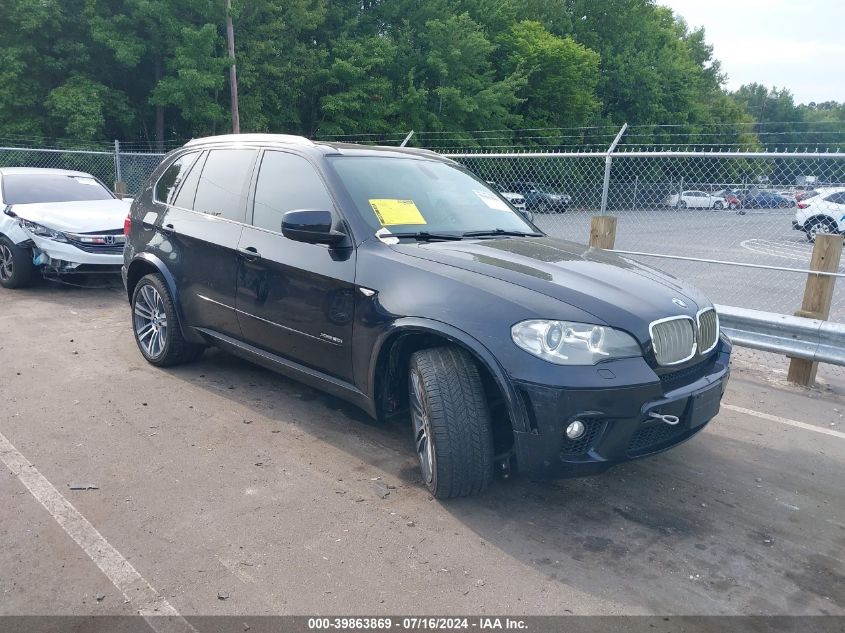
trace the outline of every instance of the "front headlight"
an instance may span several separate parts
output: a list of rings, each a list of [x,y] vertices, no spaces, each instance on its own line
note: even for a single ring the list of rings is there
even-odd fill
[[[511,332],[514,343],[521,348],[536,356],[553,363],[563,365],[592,365],[602,360],[614,358],[636,357],[642,354],[641,348],[635,339],[627,333],[608,327],[581,323],[550,320],[526,320],[513,326]]]
[[[20,218],[19,221],[21,226],[34,235],[41,237],[45,237],[57,241],[66,242],[67,240],[64,234],[60,232],[22,218]]]

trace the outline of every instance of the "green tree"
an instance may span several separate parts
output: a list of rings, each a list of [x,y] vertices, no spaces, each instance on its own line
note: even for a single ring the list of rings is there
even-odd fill
[[[517,108],[528,128],[585,126],[592,122],[599,109],[600,104],[595,91],[599,82],[599,55],[568,37],[559,37],[552,34],[540,22],[524,21],[516,24],[499,40],[503,51],[503,68],[506,73],[523,75],[527,80],[519,93],[522,101]]]

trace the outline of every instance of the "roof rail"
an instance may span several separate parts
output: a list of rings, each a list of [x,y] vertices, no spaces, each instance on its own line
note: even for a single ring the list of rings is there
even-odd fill
[[[229,143],[238,141],[250,143],[283,143],[305,145],[315,145],[312,141],[302,136],[283,134],[257,133],[249,133],[247,134],[234,134],[222,135],[192,139],[185,144],[186,147],[198,145],[202,145],[218,143]]]

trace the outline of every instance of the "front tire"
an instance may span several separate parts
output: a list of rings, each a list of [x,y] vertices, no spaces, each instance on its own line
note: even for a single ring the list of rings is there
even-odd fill
[[[29,286],[35,281],[37,268],[32,262],[32,253],[31,249],[19,247],[3,235],[0,239],[0,286],[10,289],[23,288]]]
[[[679,201],[678,208],[683,209],[687,209],[688,205],[687,202],[683,201]]]
[[[438,347],[415,352],[411,357],[409,367],[409,398],[416,450],[424,482],[434,497],[442,499],[467,496],[482,492],[492,483],[494,450],[490,416],[478,368],[468,353],[457,347]]]
[[[724,208],[724,204],[720,201],[716,201],[715,203],[714,201],[713,209],[716,210],[721,210]]]
[[[187,342],[182,335],[178,314],[169,290],[162,276],[158,274],[148,274],[139,281],[133,293],[131,304],[132,310],[133,330],[138,347],[145,359],[152,364],[161,367],[176,365],[196,359],[203,351],[203,346]]]

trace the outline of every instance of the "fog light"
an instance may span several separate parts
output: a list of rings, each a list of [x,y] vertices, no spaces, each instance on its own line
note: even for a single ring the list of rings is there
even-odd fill
[[[572,440],[576,440],[584,435],[586,428],[584,423],[578,420],[576,420],[569,424],[566,428],[565,432],[568,439]]]

